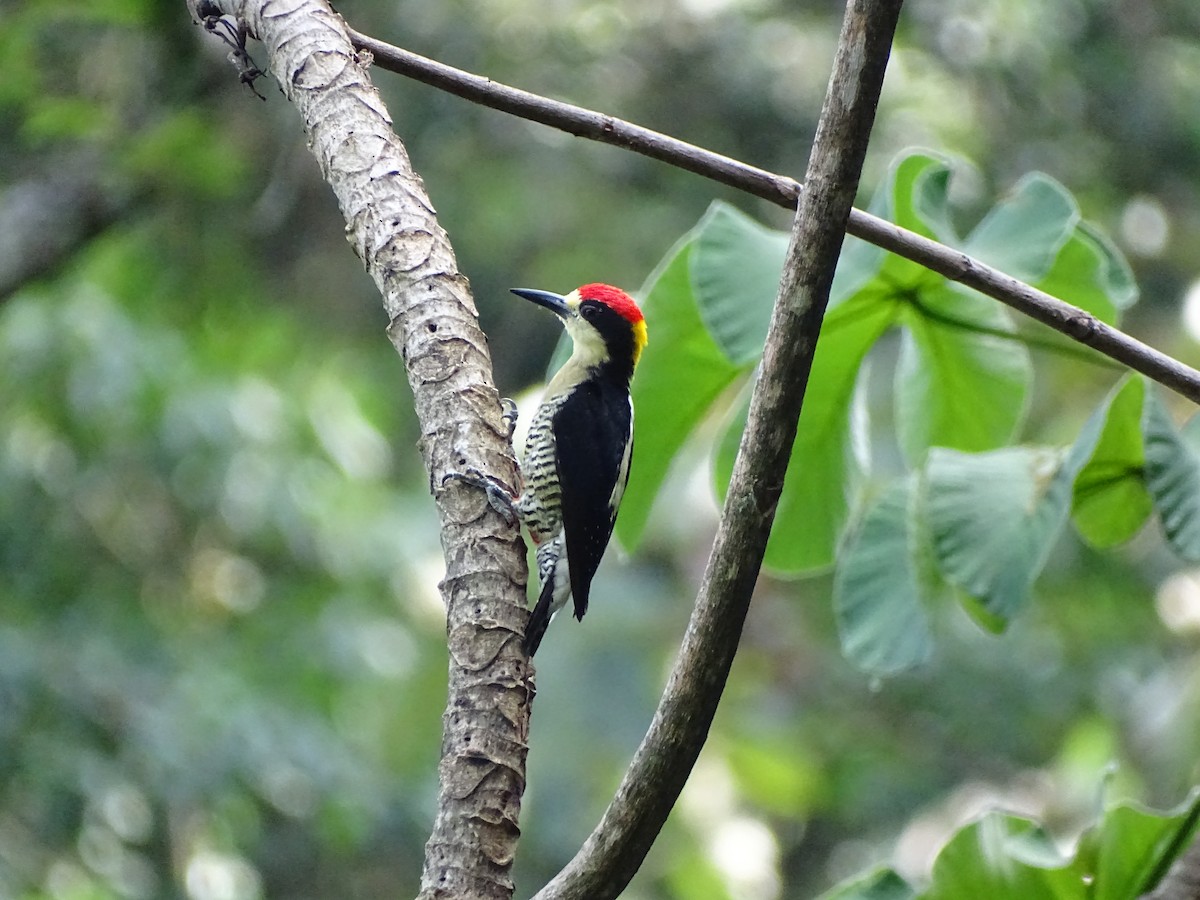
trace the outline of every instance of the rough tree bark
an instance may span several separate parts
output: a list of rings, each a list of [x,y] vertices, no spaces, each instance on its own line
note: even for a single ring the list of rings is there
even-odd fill
[[[511,868],[525,776],[526,742],[531,699],[528,665],[519,647],[525,620],[526,551],[518,533],[489,508],[483,493],[453,480],[443,489],[445,475],[471,466],[512,481],[516,472],[493,381],[491,362],[466,279],[459,273],[452,248],[363,63],[350,43],[343,19],[322,0],[191,0],[192,11],[211,25],[220,13],[245,24],[249,35],[263,42],[269,68],[303,120],[309,145],[344,214],[348,239],[380,290],[390,322],[388,335],[403,358],[422,434],[420,448],[438,505],[447,571],[441,588],[446,605],[450,669],[440,768],[441,793],[434,828],[426,848],[421,897],[507,898],[512,895]]]
[[[683,645],[650,728],[601,822],[569,864],[534,900],[604,900],[618,896],[638,869],[674,804],[703,745],[735,654],[782,488],[833,275],[859,179],[902,0],[849,0],[835,61],[792,232],[792,238],[743,437],[733,471],[715,543]]]

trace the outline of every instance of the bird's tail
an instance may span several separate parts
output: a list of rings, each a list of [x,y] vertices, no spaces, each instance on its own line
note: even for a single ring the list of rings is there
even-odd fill
[[[538,649],[553,614],[551,609],[554,589],[554,577],[544,580],[538,601],[531,613],[527,625],[524,640],[524,648],[527,655],[531,658]]]

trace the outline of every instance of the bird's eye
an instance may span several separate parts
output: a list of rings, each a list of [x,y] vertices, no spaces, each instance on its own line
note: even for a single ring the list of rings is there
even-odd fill
[[[591,319],[595,316],[597,309],[594,305],[584,303],[580,308],[580,314],[586,319]]]

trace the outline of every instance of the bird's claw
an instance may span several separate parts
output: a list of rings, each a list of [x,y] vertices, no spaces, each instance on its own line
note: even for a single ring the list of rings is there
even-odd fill
[[[504,520],[508,526],[515,527],[519,520],[512,493],[500,480],[473,467],[469,467],[461,472],[450,472],[444,475],[442,482],[443,486],[451,480],[458,480],[484,490],[489,504]]]

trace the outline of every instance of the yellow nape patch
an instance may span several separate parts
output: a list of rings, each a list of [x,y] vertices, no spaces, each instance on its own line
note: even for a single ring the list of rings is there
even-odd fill
[[[632,325],[634,345],[633,356],[634,365],[636,365],[644,348],[648,342],[648,334],[645,321],[641,320]]]

